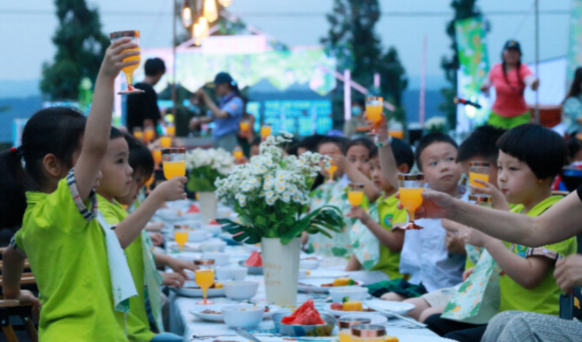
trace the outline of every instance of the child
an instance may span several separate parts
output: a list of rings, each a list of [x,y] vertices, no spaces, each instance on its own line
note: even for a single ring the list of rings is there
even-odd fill
[[[131,208],[136,204],[137,199],[137,195],[143,187],[146,180],[150,178],[154,169],[154,161],[149,149],[136,139],[129,134],[125,134],[124,137],[129,147],[129,158],[128,163],[133,170],[132,181],[128,194],[124,196],[116,196],[115,200],[121,204]],[[162,267],[166,266],[172,269],[174,273],[161,273],[163,279],[162,285],[182,287],[185,281],[188,277],[184,270],[188,269],[194,272],[195,269],[193,263],[183,260],[177,259],[165,254],[154,252],[156,267]],[[152,310],[157,313],[161,312],[163,321],[169,317],[169,308],[167,304],[167,299],[162,293],[161,297],[161,308],[156,307]],[[131,258],[136,255],[127,254],[130,264],[130,268],[135,262],[137,266],[136,272],[144,274],[145,261],[140,264],[140,258]],[[152,323],[156,326],[158,331],[163,331],[157,316]],[[119,216],[123,219],[128,215],[120,212]],[[156,335],[156,341],[161,341],[161,335]],[[151,249],[151,247],[147,247],[142,244],[142,248]],[[146,237],[143,239],[149,244]],[[165,322],[162,326],[168,326]],[[151,287],[155,287],[154,283]],[[151,303],[151,298],[148,298]]]
[[[486,192],[494,197],[494,207],[502,207],[507,210],[505,199],[497,200],[497,195],[504,197],[499,191],[492,192],[497,186],[497,161],[499,150],[496,143],[505,130],[486,125],[475,129],[467,139],[460,145],[457,157],[457,161],[462,167],[465,174],[469,174],[469,162],[488,162],[490,166],[489,169],[489,183],[486,188],[470,187],[476,192]],[[456,288],[446,288],[430,292],[420,297],[408,299],[404,301],[415,305],[414,309],[408,313],[409,316],[422,322],[431,315],[437,313],[442,313],[446,305],[456,292]],[[443,219],[442,223],[444,228],[448,230],[445,237],[445,247],[449,252],[466,255],[465,273],[472,268],[478,259],[477,253],[467,253],[465,248],[473,248],[469,246],[465,246],[465,242],[460,236],[458,230],[458,223]]]
[[[501,137],[497,144],[500,149],[498,163],[499,168],[498,181],[499,187],[509,203],[518,204],[510,211],[537,217],[562,198],[551,194],[551,186],[553,179],[560,171],[566,159],[567,153],[565,142],[557,133],[538,125],[524,124],[510,130]],[[499,282],[501,302],[499,312],[515,310],[555,315],[559,315],[559,297],[561,292],[553,276],[557,255],[566,256],[575,253],[577,246],[575,238],[538,248],[532,248],[503,242],[472,229],[468,229],[467,242],[477,247],[485,247],[502,270]],[[441,319],[439,315],[434,315],[425,320],[430,329],[442,336],[460,341],[480,341],[487,325],[477,326]]]
[[[99,183],[100,173],[99,169],[107,149],[110,131],[114,81],[122,68],[138,64],[138,60],[123,62],[127,57],[140,55],[136,44],[130,43],[129,37],[112,43],[107,50],[96,81],[93,103],[88,119],[69,108],[51,108],[38,111],[27,123],[22,134],[22,144],[19,148],[4,152],[0,157],[0,164],[8,165],[22,177],[12,178],[8,175],[2,175],[0,188],[5,189],[4,184],[24,181],[16,193],[9,194],[2,192],[0,196],[11,196],[18,200],[23,197],[26,189],[27,206],[25,212],[13,212],[14,216],[22,216],[22,227],[15,236],[15,243],[2,253],[13,260],[18,248],[27,253],[28,259],[38,285],[42,307],[39,324],[39,341],[127,341],[125,334],[124,308],[125,298],[119,298],[112,288],[112,282],[119,278],[110,272],[108,254],[113,258],[120,249],[106,241],[108,234],[95,219],[97,203],[93,188]],[[22,257],[14,263],[3,264],[3,292],[7,299],[29,300],[18,288],[24,259]],[[183,178],[170,183],[161,191],[168,200],[183,198],[184,192],[174,191],[178,184],[184,184],[187,179]],[[120,226],[115,232],[117,239],[122,246],[128,246],[139,233]],[[118,266],[122,266],[126,260],[118,260]],[[22,158],[26,168],[22,170]],[[114,299],[123,301],[114,304]]]
[[[387,274],[390,279],[399,279],[403,276],[399,273],[400,253],[404,239],[404,230],[392,228],[396,225],[407,221],[407,215],[405,210],[398,210],[397,205],[398,201],[395,196],[397,187],[390,184],[382,174],[378,151],[375,147],[370,155],[369,163],[372,179],[376,187],[382,191],[382,196],[375,202],[371,204],[368,213],[361,206],[352,206],[351,211],[347,216],[359,219],[352,229],[352,241],[355,252],[352,256],[347,270],[351,271],[363,268],[370,271],[382,271]],[[391,144],[399,173],[408,173],[414,163],[414,155],[410,145],[399,139],[393,139]],[[380,242],[378,254],[369,249],[374,245],[374,239]],[[375,253],[378,258],[370,258]]]
[[[352,164],[356,167],[356,169],[370,179],[370,164],[368,163],[370,156],[370,152],[376,148],[373,142],[367,138],[357,138],[349,142],[346,149],[346,159]]]
[[[423,230],[407,230],[401,255],[400,272],[411,276],[408,281],[403,280],[381,285],[382,291],[392,291],[383,295],[383,299],[395,301],[401,301],[406,298],[417,297],[431,291],[454,286],[461,282],[465,261],[465,255],[450,253],[445,247],[445,232],[440,219],[424,219],[415,221]],[[447,193],[455,197],[461,197],[466,200],[468,196],[466,189],[458,184],[462,173],[460,165],[456,163],[457,153],[457,145],[450,137],[443,134],[435,133],[424,136],[417,147],[415,157],[417,165],[420,171],[424,172],[425,179],[430,189]],[[384,146],[380,151],[381,158],[384,176],[393,184],[397,184],[395,179],[397,173],[389,143],[390,139],[386,140],[387,134],[387,128],[384,123],[379,140],[379,144]],[[372,291],[378,296],[380,292]]]
[[[374,202],[379,195],[378,190],[368,178],[358,171],[354,165],[348,162],[344,156],[346,149],[346,139],[338,137],[327,137],[321,141],[318,147],[318,152],[323,155],[332,157],[333,161],[337,168],[333,175],[336,180],[332,183],[326,182],[313,192],[309,209],[313,210],[325,205],[332,205],[338,207],[345,215],[349,212],[350,206],[347,200],[347,187],[350,181],[363,184],[366,197]],[[317,253],[327,258],[322,263],[323,267],[345,265],[347,264],[347,258],[352,255],[351,245],[349,233],[352,224],[348,223],[341,233],[332,233],[331,239],[322,234],[317,234],[313,236],[309,236],[309,244],[308,251]],[[329,173],[326,169],[322,169],[321,173],[329,179]]]

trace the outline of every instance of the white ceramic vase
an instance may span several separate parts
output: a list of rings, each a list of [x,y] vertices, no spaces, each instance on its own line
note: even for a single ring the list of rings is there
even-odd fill
[[[200,213],[203,220],[204,224],[208,224],[209,220],[215,220],[217,217],[217,211],[218,201],[215,192],[198,192],[198,197]]]
[[[286,245],[282,244],[279,238],[262,238],[261,245],[264,277],[267,299],[267,303],[274,303],[279,306],[295,306],[297,303],[297,297],[299,270],[300,248],[301,238],[296,238]]]

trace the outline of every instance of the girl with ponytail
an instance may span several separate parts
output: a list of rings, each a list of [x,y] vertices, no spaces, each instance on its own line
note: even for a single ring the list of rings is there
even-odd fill
[[[531,115],[526,104],[524,96],[525,88],[529,87],[534,91],[538,89],[539,85],[539,79],[536,79],[527,65],[522,64],[521,58],[522,54],[520,44],[514,40],[510,40],[504,46],[502,54],[502,63],[494,65],[490,72],[488,77],[481,86],[481,91],[487,93],[492,85],[496,90],[496,98],[489,118],[487,123],[493,126],[506,129],[510,129],[521,124],[529,123],[531,120]]]

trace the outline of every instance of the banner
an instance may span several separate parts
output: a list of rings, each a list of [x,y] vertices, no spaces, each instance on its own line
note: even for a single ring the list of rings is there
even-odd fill
[[[573,79],[576,68],[582,65],[582,0],[571,0],[571,10],[569,34],[568,52],[567,87],[568,87]]]
[[[489,70],[489,64],[484,25],[482,17],[475,17],[455,22],[456,38],[460,66],[458,74],[457,85],[457,96],[479,104],[483,107],[480,109],[470,106],[465,106],[459,105],[457,108],[457,131],[458,133],[471,131],[474,127],[485,123],[488,118],[490,111],[490,100],[481,93],[480,88],[483,82],[487,77]]]

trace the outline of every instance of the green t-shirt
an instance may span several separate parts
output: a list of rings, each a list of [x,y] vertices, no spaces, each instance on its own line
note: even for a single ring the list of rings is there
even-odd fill
[[[68,177],[59,181],[57,189],[52,193],[26,192],[27,207],[23,220],[23,225],[15,237],[15,244],[26,253],[40,293],[39,298],[42,303],[39,326],[39,340],[44,342],[81,341],[127,341],[124,330],[124,314],[115,311],[104,234],[92,210],[86,208],[88,203],[92,203],[91,198],[85,203],[75,199],[78,193],[72,171]]]
[[[395,195],[393,195],[387,198],[383,197],[377,200],[378,205],[379,223],[386,230],[391,231],[394,224],[407,222],[407,214],[406,210],[398,210],[398,199],[396,199]],[[392,280],[395,279],[403,278],[402,274],[399,272],[400,256],[400,252],[394,252],[384,245],[380,244],[380,261],[370,270],[377,270],[385,272]]]
[[[136,342],[149,342],[156,334],[150,330],[149,322],[145,305],[145,291],[144,266],[141,237],[139,235],[125,250],[127,260],[138,295],[139,296],[130,298],[130,312],[127,319],[127,328],[129,341]],[[108,201],[98,194],[99,205],[99,209],[103,214],[108,224],[113,226],[118,224],[129,215],[118,202],[112,203]]]
[[[502,274],[500,278],[500,293],[501,295],[500,312],[514,310],[554,315],[559,315],[559,298],[561,291],[557,284],[553,275],[554,271],[553,266],[537,287],[531,290],[526,290],[514,281],[509,276]],[[561,255],[565,256],[576,253],[577,247],[577,243],[575,238],[571,238],[561,242],[541,247],[541,248],[556,252]],[[560,200],[562,196],[551,196],[538,204],[527,213],[527,216],[535,217],[540,215],[546,210]],[[525,258],[528,247],[506,243],[513,253]],[[519,205],[514,207],[511,211],[517,213],[523,212],[523,205]]]

